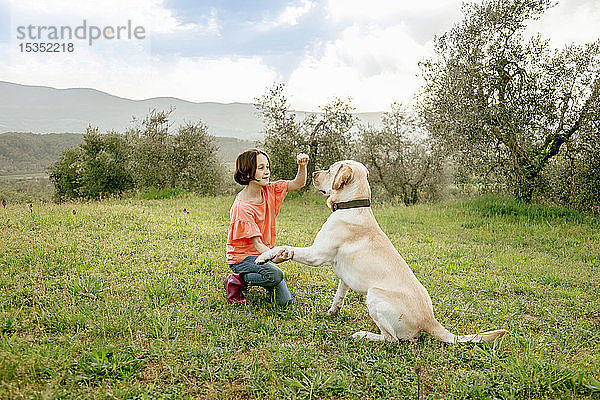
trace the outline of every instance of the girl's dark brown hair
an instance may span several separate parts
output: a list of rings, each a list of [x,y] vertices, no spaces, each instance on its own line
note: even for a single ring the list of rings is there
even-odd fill
[[[236,170],[234,176],[234,180],[241,185],[248,185],[250,181],[255,180],[255,175],[257,167],[257,163],[256,161],[258,154],[263,154],[268,160],[269,169],[271,169],[271,162],[269,156],[262,150],[254,148],[251,148],[239,154],[236,160]]]

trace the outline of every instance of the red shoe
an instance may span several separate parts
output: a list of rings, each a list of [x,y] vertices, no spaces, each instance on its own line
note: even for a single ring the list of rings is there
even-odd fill
[[[228,303],[233,304],[245,304],[246,300],[241,291],[247,287],[246,281],[245,283],[239,274],[231,274],[224,279],[224,285],[226,290],[227,298]]]

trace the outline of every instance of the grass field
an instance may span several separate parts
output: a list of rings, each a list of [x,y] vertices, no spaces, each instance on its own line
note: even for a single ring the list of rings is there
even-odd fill
[[[229,272],[224,255],[231,197],[205,198],[189,197],[161,200],[113,200],[100,203],[35,204],[31,213],[27,206],[9,203],[0,221],[0,398],[204,398],[237,399],[354,398],[359,399],[600,398],[600,221],[562,209],[521,205],[493,198],[411,207],[374,206],[374,212],[381,226],[430,293],[438,320],[455,334],[466,334],[505,327],[512,333],[495,345],[445,345],[424,334],[416,343],[373,343],[353,341],[350,337],[356,330],[377,330],[366,310],[363,296],[350,291],[345,308],[334,318],[325,315],[338,281],[329,267],[311,268],[289,262],[281,264],[297,303],[293,310],[282,311],[267,303],[261,287],[250,290],[248,306],[227,306],[222,281]],[[320,197],[298,196],[286,199],[278,219],[278,244],[309,245],[329,213]]]

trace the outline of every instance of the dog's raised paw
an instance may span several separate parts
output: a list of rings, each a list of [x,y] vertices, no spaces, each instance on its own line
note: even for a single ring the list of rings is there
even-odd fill
[[[265,263],[273,258],[272,256],[269,256],[270,251],[266,251],[268,252],[263,253],[256,258],[255,263],[260,265]]]

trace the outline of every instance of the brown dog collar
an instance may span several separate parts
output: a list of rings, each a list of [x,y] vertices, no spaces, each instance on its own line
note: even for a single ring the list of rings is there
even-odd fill
[[[346,202],[332,203],[332,207],[331,207],[334,212],[339,209],[347,209],[363,207],[370,207],[371,203],[370,199],[361,199],[359,200],[354,200]]]

